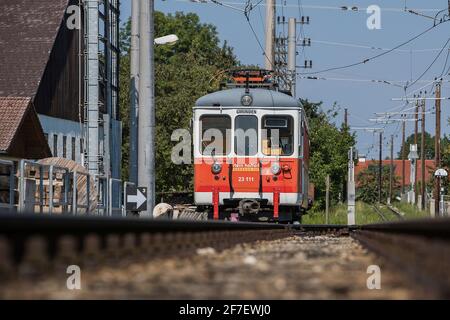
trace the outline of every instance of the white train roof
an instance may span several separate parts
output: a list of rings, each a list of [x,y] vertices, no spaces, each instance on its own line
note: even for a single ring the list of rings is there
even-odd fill
[[[301,107],[301,103],[294,98],[286,94],[277,91],[265,89],[254,88],[249,90],[249,94],[253,99],[252,105],[244,107],[267,108],[297,108]],[[234,88],[232,89],[219,91],[203,96],[197,100],[195,106],[198,107],[237,107],[242,106],[242,97],[246,95],[245,88]]]

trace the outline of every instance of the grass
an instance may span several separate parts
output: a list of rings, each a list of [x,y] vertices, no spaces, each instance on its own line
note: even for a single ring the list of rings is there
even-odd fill
[[[418,209],[414,206],[408,203],[402,202],[396,202],[392,205],[400,211],[405,214],[404,218],[408,219],[421,218],[430,217],[430,215],[428,211],[423,211]]]
[[[380,209],[385,219],[382,218],[373,208],[373,206],[362,202],[356,202],[356,224],[360,225],[388,221],[394,221],[398,220],[398,217],[388,209],[382,206]],[[329,218],[329,224],[347,224],[347,204],[340,204],[330,209]],[[426,217],[430,215],[427,212],[421,211],[409,204],[397,202],[392,205],[405,214],[404,218],[408,219]],[[326,224],[325,211],[315,211],[303,216],[302,221],[303,224]]]

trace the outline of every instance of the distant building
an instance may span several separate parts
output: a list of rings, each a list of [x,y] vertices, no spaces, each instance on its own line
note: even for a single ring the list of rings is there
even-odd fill
[[[86,78],[87,58],[85,41],[86,25],[83,21],[86,14],[81,8],[79,29],[69,27],[68,20],[74,17],[74,8],[78,8],[79,0],[1,0],[0,6],[0,156],[14,158],[39,159],[52,156],[70,159],[84,165],[88,156],[86,143],[87,131],[86,110],[88,103],[85,92],[88,85],[92,87],[92,82],[88,84]],[[98,36],[99,76],[94,85],[98,87],[98,119],[92,123],[98,122],[98,154],[89,156],[98,160],[99,174],[120,177],[120,166],[121,124],[119,120],[118,101],[118,27],[119,21],[118,0],[99,1],[98,16]]]
[[[375,160],[368,160],[364,158],[360,158],[357,165],[355,167],[355,182],[358,183],[358,174],[368,168],[368,167],[374,165],[378,167],[379,161]],[[425,160],[425,178],[427,182],[433,177],[435,169],[435,164],[434,160]],[[401,184],[403,180],[403,160],[394,160],[394,171],[398,181]],[[411,167],[411,163],[409,160],[405,160],[405,186],[410,186],[411,182],[411,177],[410,173]],[[417,162],[417,176],[416,181],[418,182],[422,181],[422,177],[421,172],[422,165],[420,159]],[[382,163],[383,166],[390,166],[391,160],[383,160]]]

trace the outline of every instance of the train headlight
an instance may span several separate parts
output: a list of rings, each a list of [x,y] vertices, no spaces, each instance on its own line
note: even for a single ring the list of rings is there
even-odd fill
[[[246,94],[242,96],[241,101],[241,102],[243,106],[247,106],[247,107],[252,105],[253,101],[253,97],[251,95],[247,94]]]
[[[214,163],[211,168],[212,173],[214,174],[218,174],[220,173],[222,169],[222,165],[218,163]]]
[[[281,168],[279,163],[273,163],[271,167],[271,171],[273,175],[277,175],[281,172]]]

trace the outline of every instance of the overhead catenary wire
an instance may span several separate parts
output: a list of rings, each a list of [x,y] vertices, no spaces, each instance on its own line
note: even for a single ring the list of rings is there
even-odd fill
[[[245,14],[246,20],[254,37],[263,53],[263,54],[268,60],[272,66],[273,69],[274,67],[274,63],[271,59],[267,54],[264,47],[255,30],[250,20],[250,19],[249,15]]]
[[[441,50],[440,48],[436,48],[414,49],[415,50],[407,49],[398,49],[392,50],[390,48],[386,48],[374,46],[350,43],[332,41],[324,40],[319,40],[313,39],[312,41],[311,39],[311,44],[315,44],[315,43],[334,46],[338,46],[356,48],[373,50],[380,51],[387,51],[391,50],[392,52],[399,52],[406,53],[410,54],[411,52],[416,53],[420,53],[435,52]]]
[[[303,80],[310,80],[327,81],[331,81],[354,82],[367,83],[382,84],[389,85],[402,88],[402,90],[409,81],[410,80],[393,80],[373,79],[369,79],[347,78],[325,77],[307,76],[299,76],[298,79]],[[423,83],[427,83],[427,85],[425,86],[427,86],[431,85],[427,82],[432,82],[435,80],[420,80],[416,82]]]
[[[411,83],[407,84],[408,85],[404,88],[408,88],[412,86],[416,83],[428,72],[438,59],[442,53],[443,51],[447,46],[450,41],[450,38],[448,38],[445,43],[441,50],[439,52],[431,63],[419,77]]]
[[[365,14],[368,7],[357,7],[352,5],[332,6],[325,6],[317,5],[303,4],[300,6],[304,9],[323,10],[339,11],[344,12],[349,11],[355,13],[363,13]],[[386,12],[399,13],[405,14],[405,9],[397,7],[382,7],[382,10]],[[412,10],[419,12],[439,12],[443,10],[439,8],[409,8]],[[247,3],[247,1],[222,1],[221,3],[229,5],[245,6]],[[208,4],[208,1],[196,0],[175,0],[178,2],[192,2],[200,4]],[[286,4],[286,8],[297,8],[301,5],[297,4]],[[282,5],[276,3],[276,7],[281,7]],[[261,3],[260,6],[265,6],[265,3]]]
[[[428,28],[420,33],[409,39],[392,48],[388,50],[368,58],[366,58],[361,61],[345,65],[334,67],[329,68],[317,71],[308,72],[300,73],[302,75],[307,75],[318,74],[331,71],[345,69],[353,67],[360,65],[363,65],[373,60],[377,59],[390,53],[399,48],[404,46],[417,39],[429,32],[438,26],[450,20],[445,20]]]
[[[372,46],[365,46],[356,44],[333,42],[334,41],[317,40],[314,42],[330,45],[357,47],[372,50],[379,50],[383,52],[354,64],[349,65],[351,66],[364,64],[392,52],[403,52],[407,53],[416,52],[432,52],[440,50],[435,48],[427,49],[403,50],[399,48],[413,41],[431,30],[435,27],[447,21],[447,19],[429,28],[405,42],[391,49]],[[374,79],[341,78],[336,78],[326,77],[315,79],[303,77],[304,75],[313,74],[325,71],[299,73],[300,79],[311,80],[343,81],[348,82],[373,83],[391,85],[404,88],[403,84],[407,83],[407,88],[417,83],[425,83],[425,88],[433,84],[433,80],[422,80],[422,78],[431,68],[437,60],[442,55],[443,49],[441,49],[438,55],[424,73],[418,78],[415,81],[411,82],[401,80],[399,81]],[[262,0],[260,0],[255,4],[251,5],[243,11],[249,26],[265,57],[267,57],[265,50],[254,28],[249,14],[253,9],[262,5]],[[301,17],[302,13],[301,0],[297,0],[297,6],[299,9],[299,14]],[[444,64],[443,71],[446,69],[450,52],[447,52],[446,62]],[[291,6],[284,2],[276,7],[281,6],[282,9]],[[300,36],[304,37],[303,28],[301,28]],[[337,70],[343,68],[330,68],[330,70]],[[409,104],[407,103],[400,106],[404,108]],[[227,4],[231,4],[231,2],[221,2]],[[302,50],[302,56],[304,53],[304,47]],[[275,61],[271,61],[272,66]],[[215,0],[216,4],[220,2]]]

